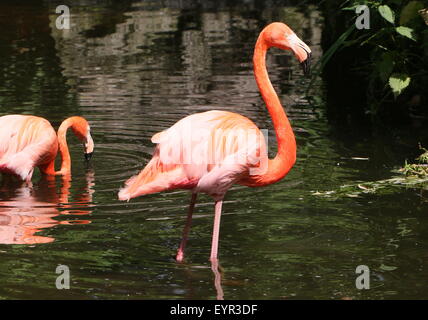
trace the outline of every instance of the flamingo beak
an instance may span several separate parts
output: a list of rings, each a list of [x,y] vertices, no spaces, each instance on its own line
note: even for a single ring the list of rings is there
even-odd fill
[[[291,48],[303,69],[303,71],[305,75],[309,75],[310,73],[311,55],[312,55],[311,50],[308,45],[307,45],[299,38],[293,33],[289,35],[288,35],[287,39],[290,47]]]
[[[89,132],[86,139],[86,141],[84,144],[85,153],[84,154],[86,161],[88,161],[92,158],[94,147],[94,143],[92,138]]]
[[[89,152],[91,153],[86,153],[84,154],[86,162],[87,161],[88,161],[92,158],[93,152]]]
[[[307,58],[300,63],[301,67],[302,67],[305,77],[306,76],[310,75],[311,57],[311,52],[307,52]]]

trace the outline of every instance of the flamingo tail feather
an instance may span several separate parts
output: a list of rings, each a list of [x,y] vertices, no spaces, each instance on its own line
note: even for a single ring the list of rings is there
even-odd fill
[[[166,165],[161,162],[156,152],[154,156],[140,173],[132,177],[125,182],[125,186],[120,190],[118,196],[119,200],[125,200],[129,201],[131,199],[143,195],[150,194],[173,189],[180,187],[185,187],[186,183],[188,182],[181,167],[176,165]]]

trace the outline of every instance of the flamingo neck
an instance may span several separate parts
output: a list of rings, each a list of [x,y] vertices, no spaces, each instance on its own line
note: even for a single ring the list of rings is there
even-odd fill
[[[281,179],[290,171],[296,160],[296,143],[294,134],[290,123],[278,97],[270,81],[266,66],[266,55],[268,48],[267,44],[263,41],[263,33],[261,33],[256,44],[253,58],[255,79],[272,120],[274,129],[276,134],[278,154],[273,159],[269,159],[267,171],[263,175],[256,177],[257,185],[265,185],[273,183]]]
[[[66,135],[68,128],[72,126],[73,122],[69,119],[65,119],[62,123],[59,128],[57,133],[60,152],[62,160],[61,165],[61,170],[55,173],[58,174],[67,175],[71,173],[71,159],[68,146],[67,144]]]

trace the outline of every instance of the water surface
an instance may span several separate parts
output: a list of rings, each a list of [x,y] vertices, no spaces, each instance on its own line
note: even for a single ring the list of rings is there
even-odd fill
[[[190,194],[183,190],[141,197],[128,202],[117,201],[117,192],[127,178],[139,171],[150,158],[153,147],[150,139],[153,134],[167,128],[186,115],[212,109],[234,111],[249,117],[261,128],[269,129],[270,153],[275,154],[275,138],[269,117],[254,80],[251,61],[253,47],[260,30],[271,21],[285,21],[313,49],[315,63],[321,54],[322,17],[316,7],[306,5],[299,7],[279,1],[276,7],[245,1],[234,6],[208,2],[196,6],[185,2],[163,6],[157,2],[114,2],[104,5],[84,5],[71,7],[71,29],[64,31],[55,29],[55,3],[47,1],[36,5],[16,5],[11,2],[0,5],[0,115],[16,113],[40,115],[49,119],[56,129],[67,116],[82,115],[90,121],[95,144],[94,157],[89,165],[84,162],[80,144],[72,135],[68,136],[73,163],[71,179],[41,177],[37,172],[33,178],[33,186],[3,184],[0,190],[0,298],[119,299],[215,299],[217,294],[209,260],[214,203],[206,196],[199,197],[184,263],[178,265],[174,258],[185,220]],[[304,78],[297,62],[290,54],[272,48],[268,55],[269,75],[291,119],[298,145],[297,163],[287,177],[277,184],[262,188],[234,187],[226,196],[220,236],[220,264],[223,270],[222,285],[225,299],[355,299],[428,298],[428,232],[427,201],[422,189],[391,187],[377,193],[363,193],[356,196],[320,197],[313,193],[339,189],[344,185],[391,178],[418,141],[396,144],[392,138],[372,139],[362,129],[360,134],[337,133],[326,118],[322,79],[317,79],[310,102],[304,95],[309,79]],[[355,289],[355,267],[364,264],[371,269],[371,289],[362,291]],[[71,270],[71,290],[57,290],[55,269],[61,263]]]

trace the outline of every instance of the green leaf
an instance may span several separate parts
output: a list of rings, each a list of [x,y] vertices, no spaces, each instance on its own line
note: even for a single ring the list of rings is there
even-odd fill
[[[378,10],[381,16],[386,20],[392,24],[394,24],[395,20],[395,15],[391,8],[389,6],[385,5],[382,5],[378,7]]]
[[[408,75],[404,74],[399,74],[395,73],[390,76],[389,81],[389,85],[391,88],[395,97],[396,97],[401,94],[404,89],[410,84],[411,79]]]
[[[355,11],[355,9],[360,5],[353,5],[353,6],[341,8],[341,10],[346,11]]]
[[[398,268],[394,266],[390,266],[382,264],[380,267],[381,270],[386,271],[392,271],[397,269]]]
[[[414,41],[416,41],[416,37],[412,28],[405,27],[403,26],[398,26],[400,27],[396,27],[395,29],[399,34],[408,38]]]
[[[423,2],[419,1],[410,1],[402,10],[400,14],[400,25],[405,25],[412,20],[417,17],[418,17],[418,11],[424,8]]]

